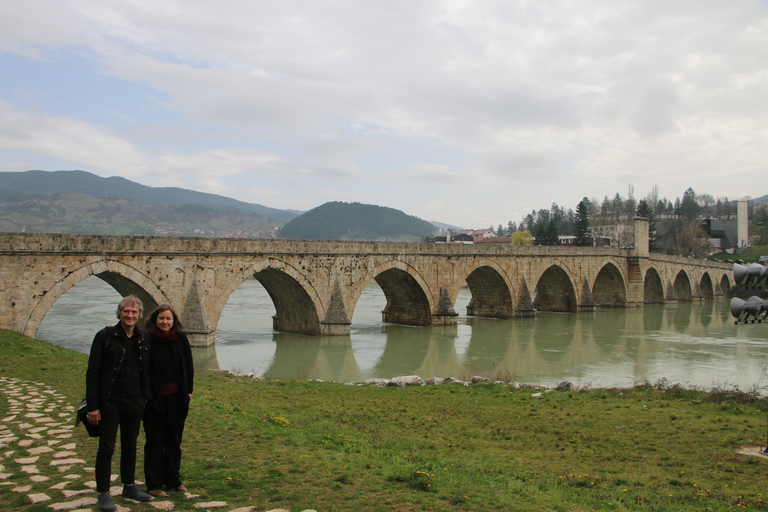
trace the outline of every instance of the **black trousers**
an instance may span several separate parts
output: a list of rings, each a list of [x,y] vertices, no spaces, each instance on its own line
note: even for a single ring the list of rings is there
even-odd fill
[[[95,467],[95,475],[98,493],[108,492],[110,488],[111,464],[115,449],[118,427],[120,431],[121,452],[120,459],[120,474],[121,482],[124,486],[133,484],[135,480],[135,471],[137,447],[137,441],[145,406],[145,401],[142,399],[125,403],[110,403],[105,410],[100,410],[101,416],[99,427],[100,435]]]
[[[180,393],[175,393],[171,395],[161,395],[159,399],[163,410],[158,411],[151,407],[145,411],[144,420],[144,426],[146,441],[144,452],[144,465],[147,487],[148,491],[159,490],[164,486],[175,488],[182,485],[180,477],[181,445],[185,422],[189,408],[188,403],[183,403]]]

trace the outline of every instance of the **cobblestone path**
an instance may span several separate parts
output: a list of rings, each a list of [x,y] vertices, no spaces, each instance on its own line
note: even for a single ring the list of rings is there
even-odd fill
[[[8,406],[7,411],[0,420],[0,492],[11,492],[24,494],[29,504],[43,504],[55,511],[70,511],[77,512],[98,510],[93,467],[88,465],[84,459],[78,456],[76,443],[72,440],[75,416],[75,410],[67,398],[45,384],[4,377],[0,377],[0,400],[5,400]],[[119,512],[129,512],[132,506],[135,510],[174,510],[175,502],[155,498],[146,504],[124,499],[120,496],[122,485],[111,487],[111,494]],[[182,510],[229,510],[225,501],[201,501],[197,495],[186,493],[188,504]],[[256,507],[240,507],[229,512],[249,512]]]

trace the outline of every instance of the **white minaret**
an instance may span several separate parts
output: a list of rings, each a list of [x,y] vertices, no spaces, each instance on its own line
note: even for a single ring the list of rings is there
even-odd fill
[[[738,245],[739,248],[745,248],[749,246],[748,225],[748,201],[746,199],[737,201],[737,223]]]

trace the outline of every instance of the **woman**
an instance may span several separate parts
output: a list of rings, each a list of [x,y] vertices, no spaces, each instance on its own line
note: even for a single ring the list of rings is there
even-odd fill
[[[165,486],[182,492],[187,491],[180,478],[181,444],[185,421],[188,413],[190,400],[193,390],[194,369],[189,340],[182,331],[182,325],[176,313],[170,305],[164,304],[154,309],[148,317],[146,323],[152,342],[150,373],[154,400],[149,401],[143,418],[146,439],[144,463],[147,489],[151,496],[163,496],[162,487]]]

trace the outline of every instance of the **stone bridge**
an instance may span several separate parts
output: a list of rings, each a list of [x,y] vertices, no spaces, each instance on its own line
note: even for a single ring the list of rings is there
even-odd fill
[[[381,320],[385,322],[417,326],[456,324],[458,314],[453,307],[461,286],[468,285],[472,298],[467,308],[467,315],[501,318],[535,315],[535,310],[577,312],[602,307],[628,307],[673,301],[689,301],[730,295],[733,285],[730,265],[647,253],[647,222],[636,219],[636,248],[518,247],[500,244],[452,245],[409,243],[230,239],[32,234],[0,234],[0,327],[34,337],[43,318],[55,302],[75,284],[95,275],[124,295],[134,294],[143,300],[146,313],[159,303],[171,303],[178,311],[193,345],[214,344],[217,324],[231,293],[252,276],[261,283],[274,302],[274,330],[315,335],[349,335],[352,314],[363,290],[373,279],[381,286],[387,301]]]

